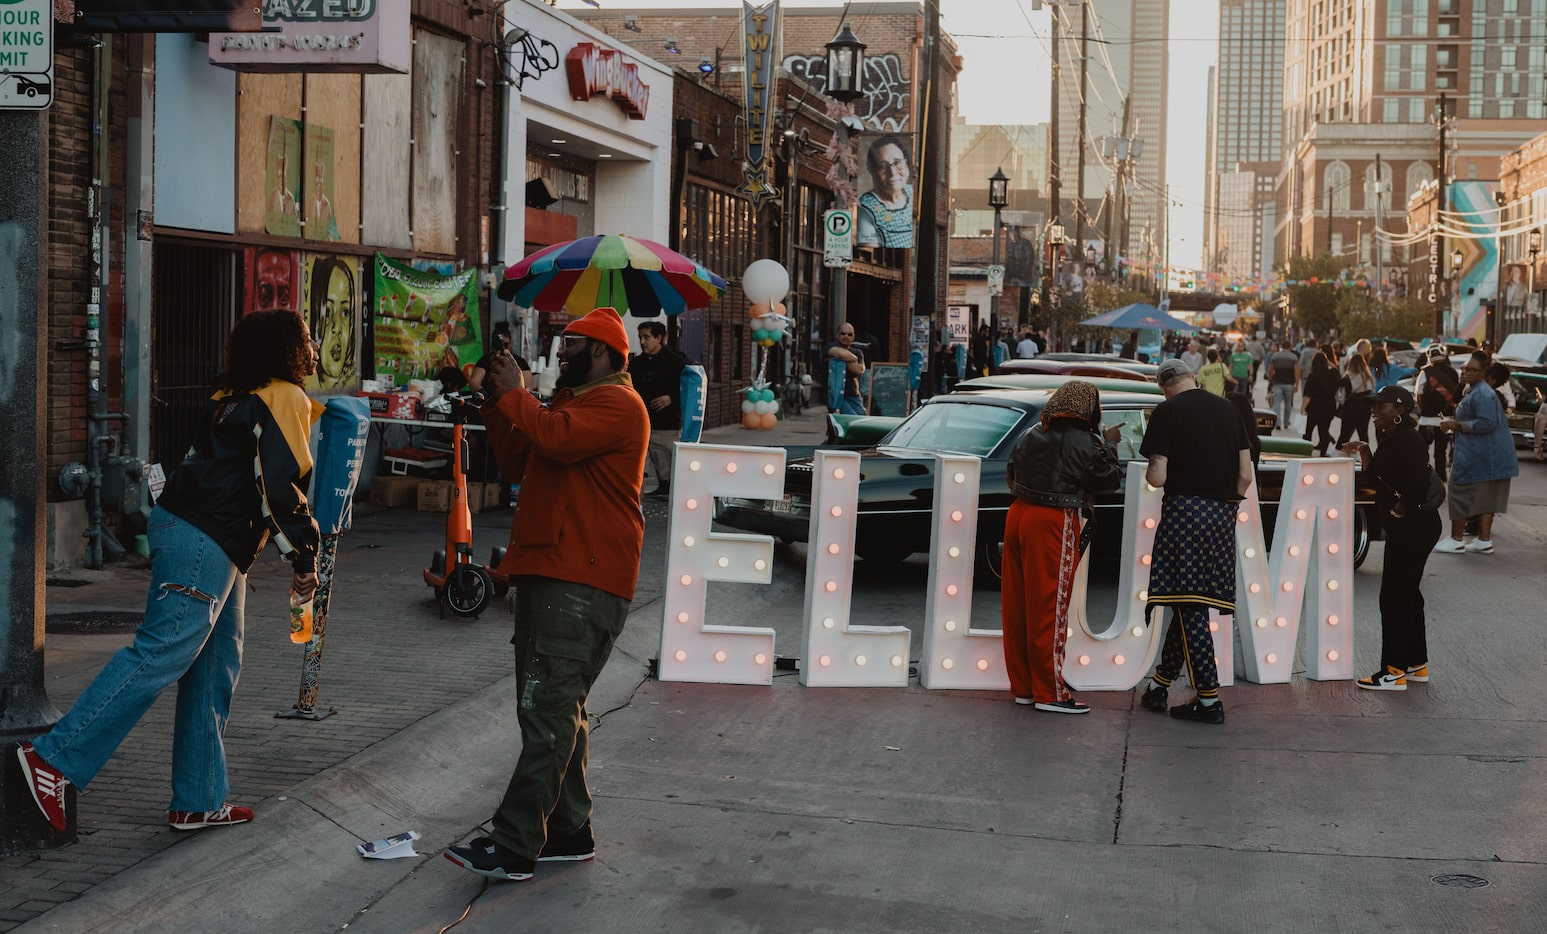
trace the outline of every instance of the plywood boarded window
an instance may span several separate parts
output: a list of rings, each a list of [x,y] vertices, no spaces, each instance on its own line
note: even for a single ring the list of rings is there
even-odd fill
[[[364,242],[403,250],[412,249],[410,207],[412,78],[407,75],[368,75],[364,77],[361,217]]]
[[[413,249],[418,252],[453,254],[457,253],[456,232],[456,186],[458,123],[463,67],[463,45],[457,41],[419,29],[414,52],[413,79],[413,146],[412,209]]]

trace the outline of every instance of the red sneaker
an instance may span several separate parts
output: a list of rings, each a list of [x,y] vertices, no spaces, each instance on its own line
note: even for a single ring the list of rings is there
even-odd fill
[[[53,768],[37,754],[31,743],[23,743],[17,750],[24,778],[34,800],[55,831],[63,832],[67,830],[67,821],[64,796],[64,789],[71,784],[65,776]]]
[[[205,812],[168,810],[168,822],[171,829],[182,831],[225,826],[246,823],[254,819],[254,811],[249,808],[227,804],[218,810]]]

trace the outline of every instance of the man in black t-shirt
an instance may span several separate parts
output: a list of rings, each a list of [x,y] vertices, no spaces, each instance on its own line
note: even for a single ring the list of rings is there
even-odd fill
[[[1160,662],[1140,703],[1149,710],[1166,711],[1168,686],[1179,676],[1184,663],[1197,696],[1192,702],[1169,708],[1174,718],[1214,724],[1224,723],[1224,706],[1219,698],[1215,648],[1209,626],[1210,610],[1235,613],[1235,533],[1238,505],[1254,478],[1246,427],[1232,403],[1199,388],[1192,370],[1178,358],[1163,362],[1156,374],[1166,398],[1152,413],[1140,451],[1149,461],[1146,473],[1148,484],[1164,489],[1162,511],[1153,546],[1146,613],[1169,606],[1175,611],[1166,633]]]
[[[681,374],[689,363],[682,354],[667,345],[667,327],[659,321],[651,320],[639,324],[638,334],[641,350],[629,363],[628,370],[634,388],[644,400],[650,418],[650,438],[647,450],[647,459],[656,476],[657,486],[648,497],[669,497],[674,448],[682,429],[681,388]]]

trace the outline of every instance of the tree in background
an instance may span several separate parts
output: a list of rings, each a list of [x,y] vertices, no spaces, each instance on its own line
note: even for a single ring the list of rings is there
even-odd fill
[[[1311,257],[1292,256],[1281,271],[1285,279],[1296,284],[1287,286],[1290,302],[1291,315],[1300,333],[1322,335],[1339,325],[1338,305],[1343,262],[1330,254],[1322,253]]]
[[[1427,336],[1432,326],[1432,312],[1429,306],[1412,298],[1382,304],[1364,289],[1349,289],[1344,291],[1337,304],[1337,323],[1340,338],[1346,345],[1363,338],[1395,338],[1416,342]]]

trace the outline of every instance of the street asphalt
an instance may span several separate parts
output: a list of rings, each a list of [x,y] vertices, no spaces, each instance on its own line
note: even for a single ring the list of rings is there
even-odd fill
[[[362,507],[340,550],[320,698],[338,714],[317,723],[274,718],[299,689],[299,653],[282,634],[284,569],[266,557],[253,577],[244,673],[228,730],[234,801],[257,808],[252,825],[175,835],[164,827],[172,704],[161,700],[78,804],[80,843],[0,862],[0,931],[371,932],[642,931],[1438,931],[1543,932],[1547,907],[1547,682],[1542,677],[1544,583],[1537,567],[1547,524],[1547,468],[1525,457],[1491,556],[1433,556],[1425,579],[1434,680],[1403,693],[1360,692],[1349,682],[1240,683],[1222,691],[1229,721],[1221,727],[1176,722],[1137,707],[1137,692],[1083,694],[1095,710],[1083,718],[1040,714],[990,692],[806,688],[782,671],[771,687],[662,683],[648,676],[659,642],[664,507],[647,503],[647,564],[628,624],[592,697],[591,771],[598,853],[595,862],[542,865],[531,883],[487,883],[441,858],[444,847],[481,834],[519,751],[507,616],[492,610],[474,622],[438,617],[418,571],[441,538],[440,516]],[[49,612],[140,610],[147,576],[142,568],[70,573],[48,589]],[[128,634],[49,635],[47,690],[65,708]],[[731,624],[765,625],[771,611],[799,620],[802,562],[785,555],[766,602],[713,601]],[[1381,544],[1355,580],[1356,652],[1361,672],[1378,663]],[[808,412],[767,433],[717,428],[705,440],[728,443],[816,444],[822,416]],[[354,845],[411,829],[421,834],[413,859],[362,860]],[[923,613],[878,597],[856,620],[918,625]],[[477,516],[478,549],[504,539],[510,513]]]

